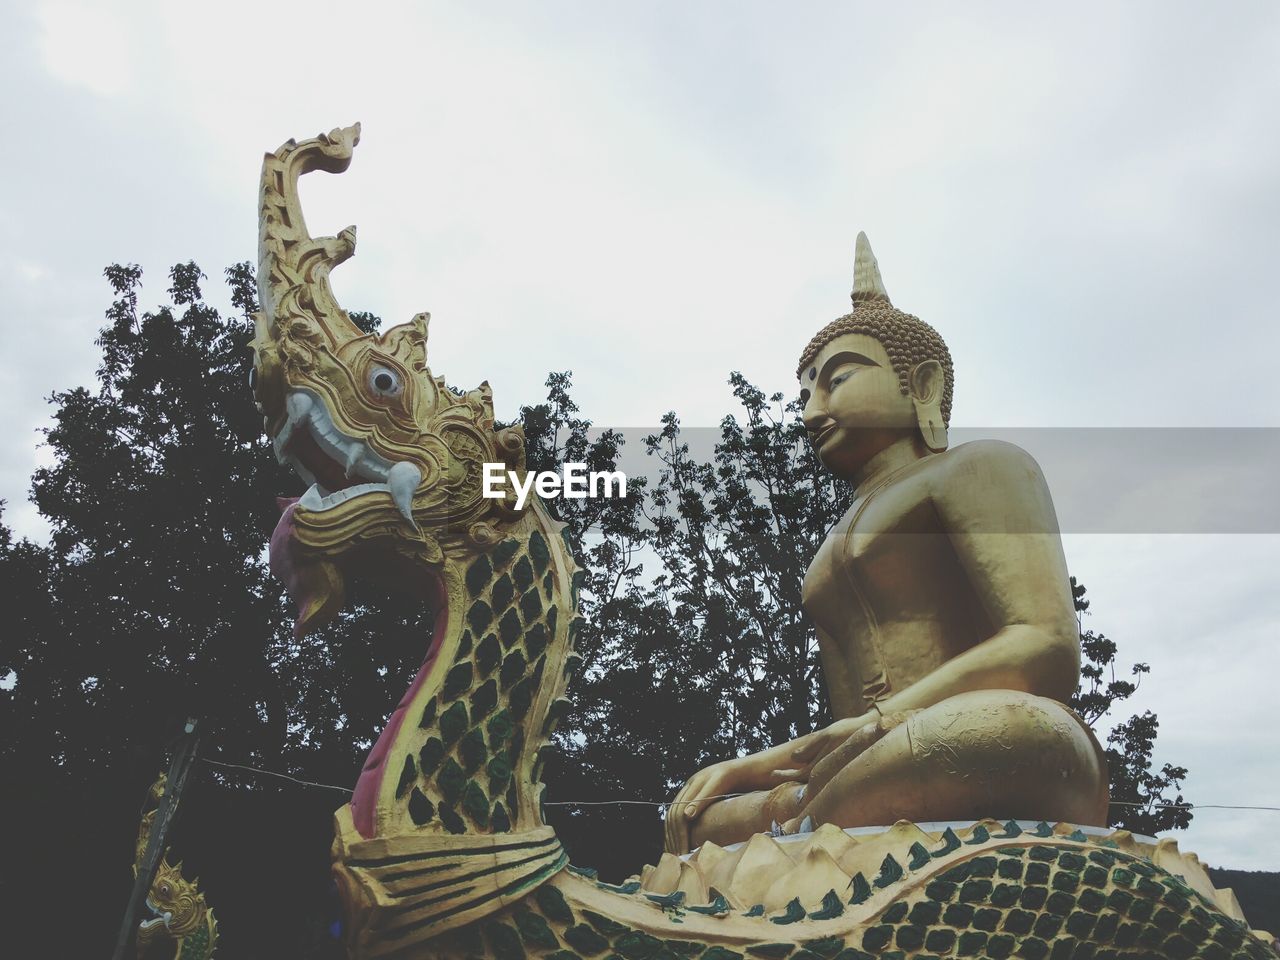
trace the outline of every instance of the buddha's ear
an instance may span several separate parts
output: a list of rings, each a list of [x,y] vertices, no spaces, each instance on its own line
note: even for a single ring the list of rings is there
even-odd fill
[[[941,411],[941,404],[945,386],[945,373],[940,363],[934,360],[927,360],[918,364],[911,370],[908,383],[910,396],[915,410],[920,433],[929,450],[936,453],[946,450],[948,445],[947,429]]]

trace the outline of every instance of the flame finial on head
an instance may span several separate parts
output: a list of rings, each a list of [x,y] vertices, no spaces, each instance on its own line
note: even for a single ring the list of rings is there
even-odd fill
[[[865,232],[859,232],[856,240],[854,272],[854,284],[851,293],[851,300],[855,306],[862,301],[881,299],[889,303],[889,298],[881,276],[878,264]]]

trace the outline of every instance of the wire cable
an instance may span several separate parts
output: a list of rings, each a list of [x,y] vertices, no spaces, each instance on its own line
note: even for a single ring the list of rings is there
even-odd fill
[[[1280,812],[1280,806],[1173,803],[1149,803],[1130,801],[1111,801],[1111,805],[1154,809],[1219,810],[1242,810]],[[328,789],[351,795],[352,790],[345,787],[300,779],[287,774],[246,765],[215,760],[205,757],[196,757],[197,761],[228,768],[284,779],[301,785]],[[671,801],[660,802],[630,799],[613,799],[609,800],[575,801],[545,801],[545,806],[580,806],[639,805],[666,808],[671,805]],[[700,798],[698,802],[744,796],[741,792]]]
[[[352,790],[339,786],[304,780],[286,774],[240,764],[231,763],[215,760],[205,757],[196,758],[205,763],[221,767],[241,770],[287,780],[301,785],[317,787],[333,790],[347,794],[352,794]]]

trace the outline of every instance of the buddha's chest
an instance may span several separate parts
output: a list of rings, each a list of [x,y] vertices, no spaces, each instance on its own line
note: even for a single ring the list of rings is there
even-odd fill
[[[872,494],[865,503],[856,503],[825,539],[806,574],[803,590],[803,606],[816,623],[833,640],[842,657],[863,672],[892,668],[896,662],[909,674],[926,671],[975,641],[977,625],[972,586],[960,567],[949,536],[943,529],[925,483],[915,475]]]

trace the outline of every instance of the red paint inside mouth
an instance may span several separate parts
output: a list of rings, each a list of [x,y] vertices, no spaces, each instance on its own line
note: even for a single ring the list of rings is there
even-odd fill
[[[287,452],[295,457],[313,476],[317,484],[330,493],[364,482],[359,477],[348,478],[345,473],[345,465],[340,464],[324,451],[319,445],[309,429],[304,427],[295,431],[286,448]]]
[[[443,580],[433,572],[429,577],[430,590],[436,612],[435,624],[428,652],[417,674],[392,714],[369,755],[358,778],[350,803],[354,825],[362,837],[370,839],[376,835],[377,829],[376,813],[377,801],[385,775],[391,747],[404,721],[407,710],[433,673],[449,620],[447,608],[448,596]]]

